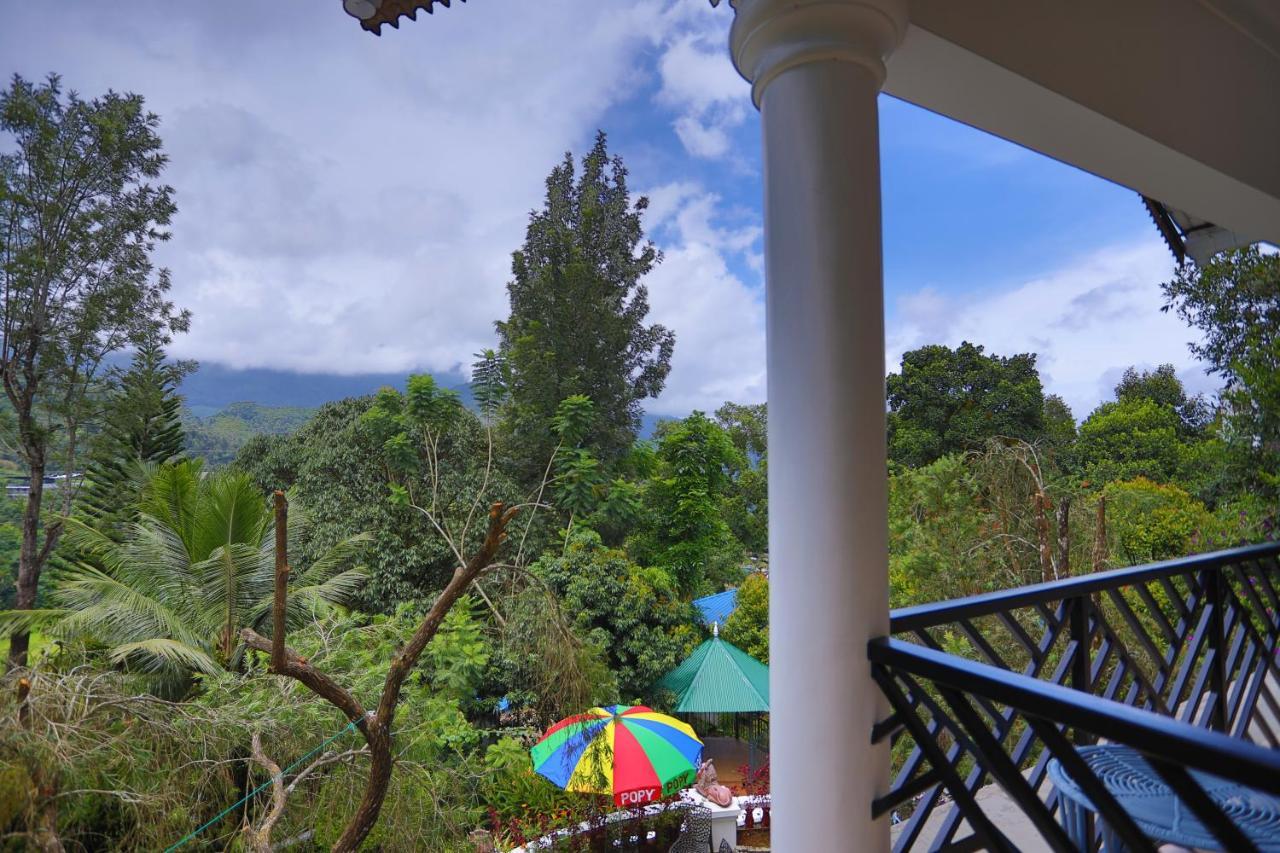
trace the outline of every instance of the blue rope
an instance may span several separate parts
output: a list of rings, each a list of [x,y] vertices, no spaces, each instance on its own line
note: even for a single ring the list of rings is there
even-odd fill
[[[165,849],[165,853],[170,853],[187,843],[203,831],[219,821],[232,811],[268,787],[277,778],[273,777],[250,792],[201,826],[194,830],[177,842]],[[281,780],[287,774],[309,758],[322,750],[331,743],[357,726],[357,721],[352,721],[344,728],[298,759],[281,771],[280,776]]]

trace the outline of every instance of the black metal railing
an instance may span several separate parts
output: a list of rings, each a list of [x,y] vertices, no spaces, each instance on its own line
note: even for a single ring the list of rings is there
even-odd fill
[[[869,645],[873,673],[892,709],[871,736],[893,742],[894,776],[890,791],[873,804],[874,813],[896,815],[894,850],[1017,850],[1005,818],[993,818],[984,786],[997,785],[1049,849],[1076,850],[1058,823],[1059,795],[1048,778],[1048,762],[1055,758],[1088,795],[1110,830],[1134,850],[1155,849],[1075,751],[1099,739],[1136,749],[1226,850],[1255,849],[1185,769],[1202,771],[1280,796],[1280,543],[1269,543],[1151,565],[1094,574],[946,602],[896,610],[891,617],[891,635]],[[1087,834],[1096,850],[1102,828],[1090,826]]]

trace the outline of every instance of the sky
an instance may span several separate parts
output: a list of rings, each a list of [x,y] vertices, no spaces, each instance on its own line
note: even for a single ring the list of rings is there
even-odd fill
[[[172,270],[174,300],[194,313],[191,331],[175,340],[170,352],[209,365],[335,374],[434,372],[465,374],[475,352],[495,344],[493,322],[506,316],[511,253],[522,241],[529,212],[542,204],[545,175],[569,151],[580,157],[600,129],[629,168],[631,190],[651,199],[644,225],[665,259],[647,278],[653,320],[674,329],[677,342],[667,388],[648,412],[672,416],[765,397],[759,117],[725,47],[732,11],[697,0],[472,0],[372,37],[342,11],[340,0],[224,0],[214,3],[64,1],[10,6],[0,38],[0,69],[35,79],[54,71],[85,97],[111,89],[141,93],[159,116],[179,212],[156,260]],[[1159,284],[1173,274],[1173,260],[1134,192],[887,96],[880,96],[888,365],[895,370],[903,352],[927,343],[977,342],[996,354],[1035,352],[1047,392],[1064,396],[1079,420],[1107,398],[1124,368],[1172,362],[1192,391],[1213,391],[1215,384],[1187,352],[1193,333],[1162,306]]]

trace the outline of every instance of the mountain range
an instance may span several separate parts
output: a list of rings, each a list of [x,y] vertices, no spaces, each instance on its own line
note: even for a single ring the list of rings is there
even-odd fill
[[[215,363],[203,363],[196,371],[185,378],[179,390],[185,399],[184,424],[188,439],[188,453],[203,457],[212,465],[227,464],[252,436],[259,434],[287,434],[301,427],[321,405],[331,401],[370,394],[385,386],[404,390],[407,373],[373,373],[346,375],[327,373],[299,373],[261,368],[238,369]],[[438,382],[457,391],[466,405],[473,406],[473,397],[466,377],[458,373],[434,373]],[[642,420],[640,435],[645,438],[651,436],[659,417],[646,414]]]

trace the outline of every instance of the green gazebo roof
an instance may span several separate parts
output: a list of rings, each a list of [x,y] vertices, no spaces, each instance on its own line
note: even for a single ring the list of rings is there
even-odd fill
[[[671,710],[675,712],[769,712],[769,688],[768,667],[738,648],[716,636],[700,645],[687,659],[657,682],[656,687],[676,694],[677,699]]]

